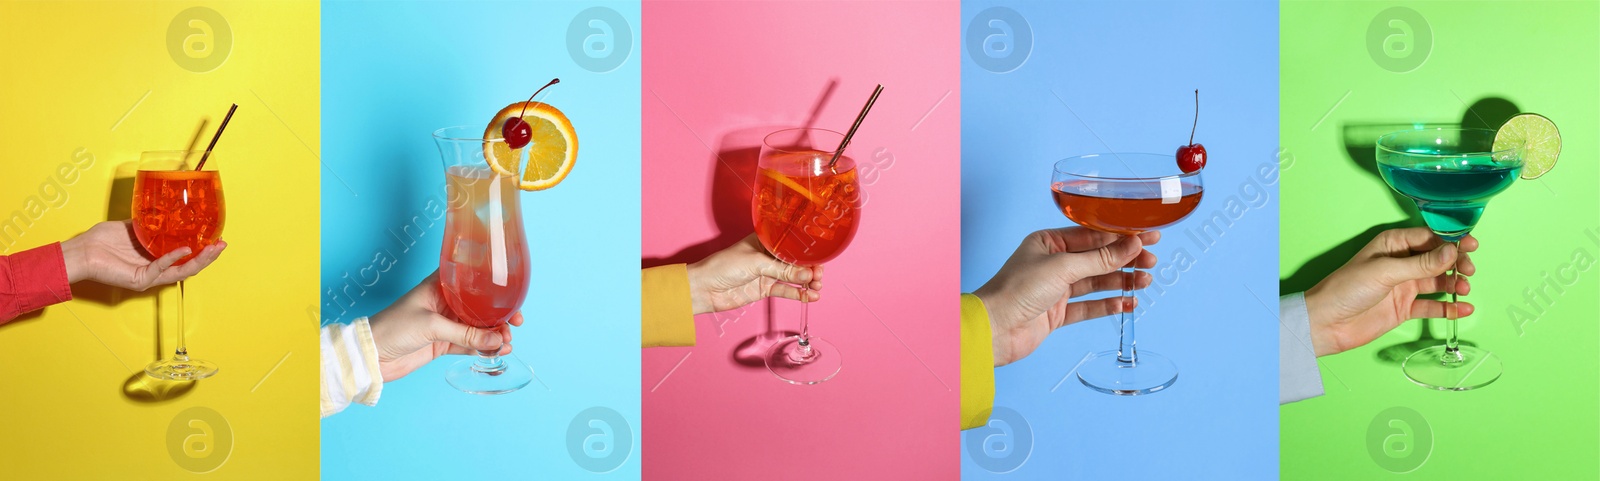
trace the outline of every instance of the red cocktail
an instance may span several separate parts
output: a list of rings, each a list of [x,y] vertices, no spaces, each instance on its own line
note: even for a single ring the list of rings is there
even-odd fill
[[[215,155],[207,161],[204,170],[194,170],[204,152],[171,151],[143,153],[135,179],[131,210],[133,231],[141,246],[155,259],[183,247],[191,248],[191,253],[179,260],[175,265],[187,262],[199,254],[203,248],[216,242],[222,231],[225,215],[222,184]],[[184,280],[177,283],[178,298],[177,331],[178,346],[173,357],[156,361],[146,366],[146,374],[161,379],[186,381],[207,378],[217,373],[218,367],[208,362],[191,358],[187,355],[184,327]]]

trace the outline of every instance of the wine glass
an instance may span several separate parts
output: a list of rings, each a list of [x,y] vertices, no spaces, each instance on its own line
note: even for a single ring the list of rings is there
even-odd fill
[[[201,151],[152,151],[142,153],[134,183],[131,211],[133,231],[141,246],[152,256],[157,258],[182,247],[190,247],[191,253],[173,264],[180,265],[198,256],[203,248],[216,242],[223,229],[225,217],[224,198],[217,157],[211,156],[205,160],[203,169],[197,169],[205,153]],[[184,297],[185,281],[177,281],[177,349],[172,357],[158,360],[146,366],[145,372],[154,378],[178,381],[192,381],[210,377],[218,373],[218,366],[207,361],[191,358],[186,348],[184,318]]]
[[[752,215],[757,236],[763,246],[776,258],[796,266],[812,268],[835,258],[851,243],[860,222],[862,202],[855,161],[849,155],[834,155],[845,135],[826,129],[801,128],[776,131],[765,137],[760,151],[752,201]],[[841,370],[842,362],[839,350],[825,340],[809,333],[807,287],[801,284],[801,328],[798,335],[786,337],[772,346],[765,357],[768,369],[781,379],[794,384],[815,384],[829,380]]]
[[[1124,153],[1120,154],[1093,154],[1068,158],[1055,163],[1051,187],[1055,202],[1066,217],[1081,226],[1098,231],[1130,236],[1171,226],[1189,216],[1199,204],[1203,193],[1201,170],[1186,173],[1181,171],[1173,155]],[[1136,349],[1134,318],[1124,307],[1119,314],[1120,343],[1118,350],[1098,352],[1078,368],[1077,374],[1083,384],[1099,392],[1116,395],[1140,395],[1161,391],[1174,383],[1178,374],[1175,364],[1161,354]],[[1123,276],[1122,298],[1131,299],[1136,276],[1135,268],[1131,264],[1120,269]]]
[[[529,278],[528,251],[520,207],[520,172],[496,172],[486,161],[491,144],[505,140],[482,138],[482,128],[452,127],[438,130],[432,134],[440,150],[445,171],[448,204],[438,277],[440,291],[456,321],[474,327],[494,330],[507,323],[520,308],[527,294]],[[533,375],[531,367],[514,357],[500,357],[497,351],[479,351],[475,357],[457,362],[448,368],[446,378],[450,385],[464,392],[476,394],[503,394],[518,390],[531,382]]]

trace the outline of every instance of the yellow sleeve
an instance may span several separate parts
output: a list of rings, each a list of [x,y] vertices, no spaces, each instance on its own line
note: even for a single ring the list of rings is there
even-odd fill
[[[642,270],[642,302],[641,333],[642,347],[693,346],[696,340],[694,318],[686,264],[674,264],[650,268]]]
[[[960,367],[961,371],[960,394],[961,429],[966,430],[986,425],[993,406],[995,388],[992,337],[989,317],[981,299],[974,294],[961,294]]]

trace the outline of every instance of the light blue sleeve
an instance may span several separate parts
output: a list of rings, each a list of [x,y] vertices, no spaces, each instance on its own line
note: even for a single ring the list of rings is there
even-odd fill
[[[1280,405],[1322,395],[1324,392],[1315,353],[1312,347],[1309,319],[1303,292],[1280,297],[1280,360],[1279,364],[1280,378]]]

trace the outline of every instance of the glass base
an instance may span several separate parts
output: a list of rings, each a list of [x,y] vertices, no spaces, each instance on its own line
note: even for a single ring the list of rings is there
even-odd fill
[[[528,385],[533,380],[533,370],[526,364],[514,357],[505,356],[497,357],[486,357],[476,356],[453,363],[447,370],[446,379],[451,386],[463,392],[472,394],[491,395],[503,394],[516,391]]]
[[[1132,396],[1158,392],[1172,385],[1177,378],[1178,370],[1172,362],[1160,354],[1148,351],[1138,351],[1136,363],[1118,361],[1118,350],[1099,352],[1077,369],[1077,373],[1080,380],[1085,386],[1105,394]]]
[[[175,381],[193,381],[208,378],[218,373],[218,367],[207,361],[189,358],[185,356],[159,360],[150,364],[145,367],[146,374],[154,378]]]
[[[800,344],[798,336],[789,336],[774,344],[768,351],[765,357],[767,368],[780,379],[793,384],[811,385],[826,381],[834,377],[842,369],[842,359],[837,348],[822,338],[812,336],[808,340],[809,348]]]
[[[1407,357],[1402,364],[1402,369],[1407,378],[1417,385],[1437,390],[1456,391],[1465,391],[1485,386],[1497,380],[1502,374],[1501,362],[1496,355],[1486,350],[1470,346],[1460,345],[1454,354],[1447,353],[1447,347],[1440,345],[1419,350]]]

